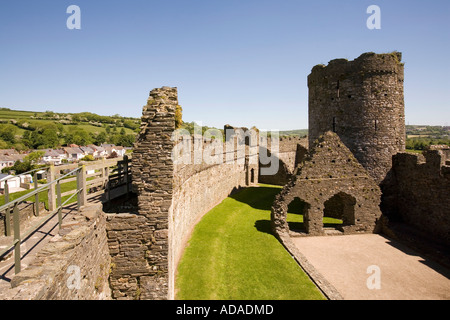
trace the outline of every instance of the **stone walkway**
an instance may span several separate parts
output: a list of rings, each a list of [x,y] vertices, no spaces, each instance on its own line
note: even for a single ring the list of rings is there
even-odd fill
[[[22,270],[26,269],[29,264],[33,261],[37,252],[59,233],[58,218],[57,213],[50,220],[24,240],[21,245],[21,264]],[[0,259],[0,291],[4,288],[10,288],[10,283],[15,274],[14,271],[14,254],[12,249],[11,251]],[[73,216],[77,216],[77,210],[75,205],[71,205],[66,207],[62,210],[63,224],[67,224]],[[34,224],[49,217],[48,213],[44,213],[39,217],[34,217],[27,221],[25,225],[21,226],[22,230],[27,230]],[[12,243],[14,237],[0,237],[0,249]]]
[[[291,239],[299,250],[322,276],[329,281],[342,296],[345,300],[450,300],[450,270],[422,256],[400,243],[380,235],[372,234],[364,234],[362,235],[328,236],[320,237],[296,237]]]

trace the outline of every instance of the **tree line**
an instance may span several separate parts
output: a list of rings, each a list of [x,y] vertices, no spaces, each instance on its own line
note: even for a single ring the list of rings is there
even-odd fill
[[[55,148],[70,144],[83,145],[93,144],[98,145],[105,143],[118,145],[126,147],[132,147],[135,140],[135,134],[127,134],[124,127],[119,127],[114,125],[104,124],[104,130],[99,130],[99,132],[91,132],[86,130],[81,127],[67,127],[61,123],[49,121],[29,121],[13,124],[8,123],[4,124],[0,124],[0,149],[7,149],[12,148],[19,150]],[[24,130],[21,136],[19,127]]]
[[[417,137],[413,138],[407,138],[406,141],[406,149],[413,150],[425,150],[428,146],[433,145],[449,145],[450,147],[450,138],[438,138],[440,139],[425,137]]]

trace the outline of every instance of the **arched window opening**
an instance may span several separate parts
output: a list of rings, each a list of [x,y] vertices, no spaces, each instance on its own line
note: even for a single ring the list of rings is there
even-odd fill
[[[300,233],[306,233],[307,229],[305,225],[305,218],[307,215],[310,208],[310,205],[306,202],[297,197],[288,205],[287,217],[287,221],[290,231]]]
[[[335,195],[326,201],[325,200],[324,207],[323,216],[324,230],[329,229],[337,229],[343,232],[343,227],[353,225],[355,225],[355,209],[356,199],[346,193],[340,192]]]

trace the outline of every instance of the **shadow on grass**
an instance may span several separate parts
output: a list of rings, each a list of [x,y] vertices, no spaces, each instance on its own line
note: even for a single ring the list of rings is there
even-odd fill
[[[234,190],[230,196],[230,198],[246,204],[255,209],[268,211],[269,216],[276,195],[281,191],[281,188],[276,186],[262,186],[258,187],[251,187],[241,190]],[[270,216],[268,220],[259,220],[255,221],[254,227],[261,232],[273,235],[271,228]],[[288,206],[288,213],[302,216],[301,214],[304,209],[304,203],[297,198]],[[303,221],[288,221],[289,230],[307,232],[303,222]],[[331,222],[331,223],[324,221],[324,228],[335,228],[342,223],[335,222],[337,223]],[[300,220],[304,220],[301,217]]]
[[[271,221],[267,220],[259,220],[255,221],[254,227],[260,232],[266,233],[272,235],[273,235],[271,228]]]
[[[266,210],[270,211],[276,195],[281,191],[281,187],[272,187],[263,186],[259,187],[251,187],[244,189],[239,192],[233,192],[229,197],[238,201],[246,204],[256,209],[261,210]]]

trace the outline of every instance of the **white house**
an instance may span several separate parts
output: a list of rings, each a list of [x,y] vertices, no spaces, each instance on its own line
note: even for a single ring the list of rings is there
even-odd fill
[[[57,150],[48,149],[42,158],[44,163],[49,164],[59,165],[62,164],[62,160],[65,159],[67,159],[67,155],[64,153]]]
[[[107,156],[110,156],[115,152],[119,158],[124,156],[126,152],[125,148],[121,146],[109,145],[102,145],[105,150],[107,154]]]
[[[103,147],[97,147],[96,149],[96,153],[95,157],[98,158],[105,158],[109,155],[108,154],[107,150]]]
[[[6,167],[12,167],[14,165],[15,161],[12,157],[5,155],[0,155],[0,170]]]
[[[20,161],[27,155],[15,153],[13,154],[0,154],[0,170],[6,167],[12,167],[15,163],[16,161]]]
[[[20,188],[20,186],[21,180],[19,176],[14,176],[6,174],[0,174],[0,188],[3,192],[5,188],[5,184],[6,180],[9,188],[9,190]]]
[[[66,147],[64,149],[67,155],[67,159],[71,161],[78,161],[82,159],[85,155],[83,151],[78,147]]]
[[[120,146],[117,146],[113,147],[113,149],[119,157],[123,157],[125,155],[126,151],[126,149],[124,147]]]
[[[95,157],[95,153],[96,153],[94,149],[92,147],[86,146],[80,146],[81,151],[83,151],[84,155],[93,155],[91,156]]]

